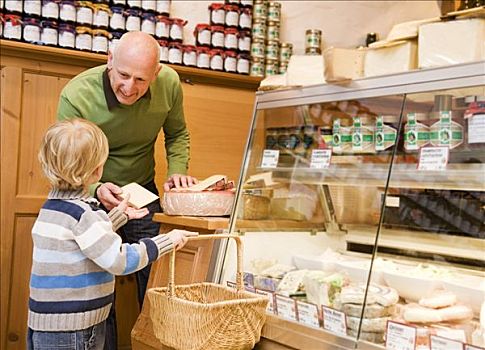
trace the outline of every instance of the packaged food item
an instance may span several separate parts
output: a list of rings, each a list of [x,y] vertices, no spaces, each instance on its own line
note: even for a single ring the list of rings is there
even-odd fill
[[[251,59],[250,76],[264,77],[265,73],[264,57],[263,59],[255,57],[252,57]]]
[[[62,0],[59,5],[59,17],[61,21],[74,23],[76,20],[76,12],[75,1],[73,0]]]
[[[171,20],[170,27],[170,31],[169,36],[170,40],[174,41],[183,42],[183,27],[188,23],[185,20],[177,18],[172,18]]]
[[[210,48],[208,47],[197,47],[197,66],[198,68],[202,68],[209,69],[210,67]]]
[[[93,6],[94,10],[93,19],[93,26],[103,29],[107,28],[109,25],[109,18],[111,14],[110,8],[107,4],[103,4],[102,3],[98,4],[94,4]]]
[[[161,14],[167,16],[169,16],[170,12],[171,0],[157,0],[156,3],[156,11]],[[152,0],[147,0],[150,1],[154,1]]]
[[[183,48],[183,57],[182,61],[185,66],[189,66],[196,67],[197,63],[197,54],[196,47],[192,45],[184,45]]]
[[[339,118],[336,118],[333,123],[332,134],[332,146],[333,152],[337,154],[344,153],[350,153],[352,150],[352,135],[350,127],[345,127],[341,126],[341,122]]]
[[[76,20],[77,24],[82,24],[87,26],[91,26],[93,23],[93,5],[91,1],[77,1],[76,4]]]
[[[406,151],[416,151],[430,143],[429,127],[417,121],[417,113],[407,113],[407,122],[404,128],[404,147]],[[420,116],[423,117],[423,115]]]
[[[211,28],[209,24],[200,23],[202,24],[197,24],[194,31],[196,46],[210,46],[211,42]]]
[[[394,128],[385,124],[385,116],[379,116],[376,118],[375,131],[375,150],[378,152],[384,151],[389,149],[396,144],[397,136],[397,130]],[[395,119],[392,116],[391,118]]]
[[[249,53],[251,49],[251,32],[248,30],[242,30],[239,32],[238,39],[238,50],[241,52],[245,53]],[[264,53],[264,41],[263,43],[263,55]]]
[[[155,35],[156,25],[157,21],[156,16],[154,13],[150,12],[145,12],[142,14],[141,31],[152,35]]]
[[[242,74],[249,74],[250,64],[250,57],[248,54],[240,53],[239,53],[237,57],[237,73]]]
[[[23,22],[24,29],[23,30],[23,40],[26,42],[33,43],[37,43],[40,41],[40,37],[41,29],[40,21],[38,18],[30,17],[24,17]]]
[[[41,13],[41,1],[37,0],[24,0],[23,12],[25,16],[32,17],[32,16],[39,17],[40,17]]]
[[[354,119],[352,131],[352,153],[374,153],[375,151],[374,138],[374,134],[373,127],[363,125],[361,117],[356,116]]]
[[[272,21],[280,23],[281,13],[281,4],[282,3],[270,1],[268,5],[268,12],[267,10],[268,15],[267,18],[268,22]]]
[[[160,46],[160,62],[168,62],[168,56],[169,58],[168,49],[169,51],[168,46],[169,44],[167,40],[163,40],[159,39],[157,40]]]
[[[171,19],[166,16],[161,15],[157,16],[157,21],[155,25],[155,36],[160,39],[163,39],[168,40],[170,35],[170,27]]]
[[[237,70],[237,53],[234,51],[229,51],[229,50],[224,52],[224,71],[229,72],[235,73]]]
[[[94,29],[93,32],[92,50],[93,52],[106,53],[108,52],[108,46],[110,35],[108,31],[100,29]]]
[[[211,25],[217,25],[224,26],[225,22],[225,15],[224,4],[220,3],[213,3],[209,6],[210,14],[210,21]]]
[[[245,7],[247,8],[242,8],[240,9],[239,22],[239,27],[242,31],[243,30],[251,29],[252,21],[252,10],[253,9]]]
[[[92,31],[90,27],[84,26],[76,26],[76,35],[75,46],[77,50],[91,51],[92,49]]]
[[[320,55],[321,53],[322,39],[322,31],[318,29],[307,29],[305,35],[305,53],[308,54],[316,54]]]
[[[441,111],[440,114],[439,120],[430,127],[430,141],[433,146],[445,146],[453,149],[457,147],[463,143],[464,136],[463,133],[463,127],[459,124],[452,120],[452,115],[451,111]]]
[[[485,146],[485,96],[472,96],[472,100],[469,103],[467,110],[465,111],[464,118],[467,124],[467,140],[469,147],[474,148],[479,148]]]
[[[225,26],[228,27],[232,27],[237,28],[239,23],[239,9],[238,5],[232,4],[226,4],[225,6],[224,4],[225,18]]]
[[[269,216],[270,198],[262,195],[254,194],[258,192],[248,191],[242,195],[242,218],[245,220],[258,220],[267,219]]]
[[[58,24],[56,21],[48,20],[43,20],[41,23],[42,29],[41,36],[40,40],[43,45],[56,46],[57,46],[58,42]]]
[[[58,44],[60,47],[71,48],[75,48],[75,37],[76,33],[74,25],[69,23],[60,23],[59,27],[58,40]]]

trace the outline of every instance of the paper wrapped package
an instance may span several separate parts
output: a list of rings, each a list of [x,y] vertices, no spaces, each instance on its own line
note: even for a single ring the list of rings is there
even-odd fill
[[[392,74],[409,71],[417,68],[417,46],[415,40],[402,40],[404,41],[387,42],[383,43],[377,42],[371,45],[365,56],[364,71],[365,77],[377,76],[382,75]]]
[[[163,209],[165,214],[170,215],[201,216],[224,216],[230,214],[234,200],[235,195],[233,191],[202,191],[198,192],[168,192],[163,195]]]
[[[363,76],[363,67],[365,50],[351,49],[347,49],[331,47],[324,51],[325,71],[325,80],[329,82],[353,79],[359,78]]]
[[[290,59],[286,75],[287,77],[287,85],[292,86],[303,86],[316,85],[325,83],[324,76],[324,61],[322,55],[292,55]]]

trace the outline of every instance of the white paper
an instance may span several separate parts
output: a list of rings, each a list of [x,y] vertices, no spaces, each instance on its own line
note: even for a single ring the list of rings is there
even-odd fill
[[[276,304],[277,315],[281,317],[295,321],[297,321],[296,310],[296,305],[295,300],[292,299],[284,296],[278,295],[275,296]]]
[[[313,149],[312,152],[311,157],[310,168],[319,169],[325,169],[329,167],[331,159],[332,153],[333,152],[329,149]]]
[[[278,163],[279,157],[279,151],[277,150],[264,150],[263,153],[263,157],[261,167],[266,168],[276,168]]]
[[[263,290],[259,289],[256,289],[256,293],[262,295],[266,295],[268,298],[269,302],[267,307],[266,310],[269,313],[273,313],[275,312],[274,303],[274,294],[268,291]]]
[[[464,350],[482,350],[484,349],[476,346],[465,344]]]
[[[431,350],[463,350],[463,343],[459,341],[449,339],[433,335],[430,335]]]
[[[333,333],[340,335],[347,335],[346,328],[346,321],[345,314],[342,312],[322,305],[323,319],[323,328]]]
[[[485,143],[485,114],[478,114],[473,116],[468,119],[468,143]]]
[[[130,196],[128,202],[130,205],[136,208],[142,208],[147,205],[159,198],[158,196],[136,183],[131,183],[121,187],[122,191],[119,197],[125,198],[128,193]]]
[[[389,321],[387,325],[386,340],[386,350],[415,350],[416,342],[416,328],[414,327]]]
[[[464,330],[462,329],[438,329],[436,333],[437,336],[462,342],[463,343],[467,342],[466,341],[466,335]]]
[[[298,320],[299,322],[307,325],[313,327],[320,327],[318,316],[318,307],[317,305],[304,302],[300,301],[297,301],[297,306]]]
[[[418,170],[428,171],[432,171],[445,170],[448,162],[449,154],[449,147],[425,147],[420,150],[420,156],[418,166]]]

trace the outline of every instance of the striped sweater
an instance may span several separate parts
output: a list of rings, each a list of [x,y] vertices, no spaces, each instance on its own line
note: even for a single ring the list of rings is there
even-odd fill
[[[114,231],[126,223],[128,217],[115,208],[108,214],[98,207],[98,202],[83,191],[68,191],[52,190],[40,211],[32,230],[33,246],[33,262],[30,283],[28,325],[31,329],[39,331],[71,331],[84,329],[104,321],[107,317],[113,301],[115,279],[113,275],[125,275],[139,270],[162,255],[173,249],[173,244],[169,237],[165,235],[143,239],[139,243],[129,244],[122,244],[120,236]]]

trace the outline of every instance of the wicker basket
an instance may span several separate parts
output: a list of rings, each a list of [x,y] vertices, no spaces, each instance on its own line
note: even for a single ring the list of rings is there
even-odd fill
[[[237,244],[237,290],[212,283],[198,283],[187,285],[174,286],[174,276],[175,252],[170,254],[168,287],[160,288],[152,288],[148,290],[148,297],[151,304],[150,313],[155,335],[163,345],[182,350],[197,350],[201,349],[220,350],[252,349],[260,339],[261,329],[265,321],[265,314],[268,301],[266,297],[244,291],[242,272],[242,243],[239,237],[231,235],[205,235],[191,238],[189,240],[233,238]]]

